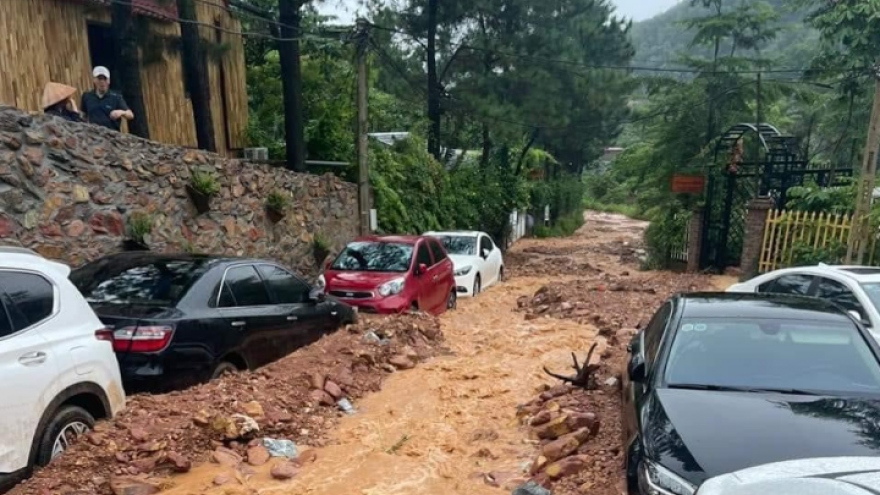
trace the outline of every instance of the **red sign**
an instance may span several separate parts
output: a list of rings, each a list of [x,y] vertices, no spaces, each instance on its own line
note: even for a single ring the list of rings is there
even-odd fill
[[[671,190],[673,193],[694,194],[698,194],[703,192],[706,177],[698,175],[673,175],[671,182]]]

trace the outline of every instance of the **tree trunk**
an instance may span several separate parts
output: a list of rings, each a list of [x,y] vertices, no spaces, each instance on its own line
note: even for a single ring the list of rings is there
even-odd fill
[[[438,23],[438,16],[439,0],[428,0],[427,53],[427,62],[428,104],[427,114],[429,122],[428,141],[428,152],[439,160],[440,156],[441,111],[440,102],[440,83],[437,70],[436,49],[436,38]]]
[[[123,0],[113,4],[112,13],[112,28],[117,47],[117,57],[116,70],[121,81],[120,91],[134,114],[135,118],[128,123],[130,133],[149,140],[149,131],[140,78],[140,62],[137,41],[134,29],[133,9],[131,0]]]
[[[490,129],[488,124],[484,123],[482,127],[482,150],[481,161],[480,163],[483,168],[487,167],[489,163],[492,146]]]
[[[305,146],[301,67],[300,44],[298,38],[301,33],[301,0],[279,0],[279,7],[282,41],[278,41],[283,89],[287,167],[295,171],[304,173],[307,171],[305,163]]]
[[[210,100],[210,88],[207,70],[207,63],[199,32],[199,26],[193,23],[196,19],[194,0],[177,0],[178,12],[181,20],[180,25],[181,30],[182,52],[186,80],[192,106],[198,147],[212,152],[217,151]]]

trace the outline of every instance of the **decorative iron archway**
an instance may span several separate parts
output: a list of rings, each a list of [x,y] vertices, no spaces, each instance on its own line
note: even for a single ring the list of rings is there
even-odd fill
[[[788,191],[791,187],[803,185],[805,177],[811,176],[821,187],[829,186],[835,177],[852,175],[852,169],[834,169],[811,166],[808,162],[799,156],[798,139],[793,136],[783,135],[775,126],[765,123],[759,125],[743,123],[731,127],[721,136],[715,147],[712,168],[707,171],[707,182],[701,255],[701,268],[721,271],[730,266],[739,266],[744,234],[744,222],[749,200],[758,197],[771,197],[779,209],[786,204]],[[756,149],[750,160],[744,160],[744,141],[747,135],[754,135],[753,145]],[[727,160],[719,167],[719,160],[725,152]]]

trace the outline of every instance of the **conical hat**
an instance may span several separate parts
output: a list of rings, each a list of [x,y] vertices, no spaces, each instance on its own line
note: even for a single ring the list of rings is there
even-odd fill
[[[45,109],[65,100],[76,94],[76,88],[66,85],[53,82],[48,82],[44,89],[42,100],[42,108]]]

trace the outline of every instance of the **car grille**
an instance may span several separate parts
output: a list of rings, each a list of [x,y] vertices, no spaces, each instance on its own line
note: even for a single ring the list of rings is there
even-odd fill
[[[373,294],[371,292],[357,291],[331,290],[330,293],[332,296],[344,299],[368,299],[373,297]]]

